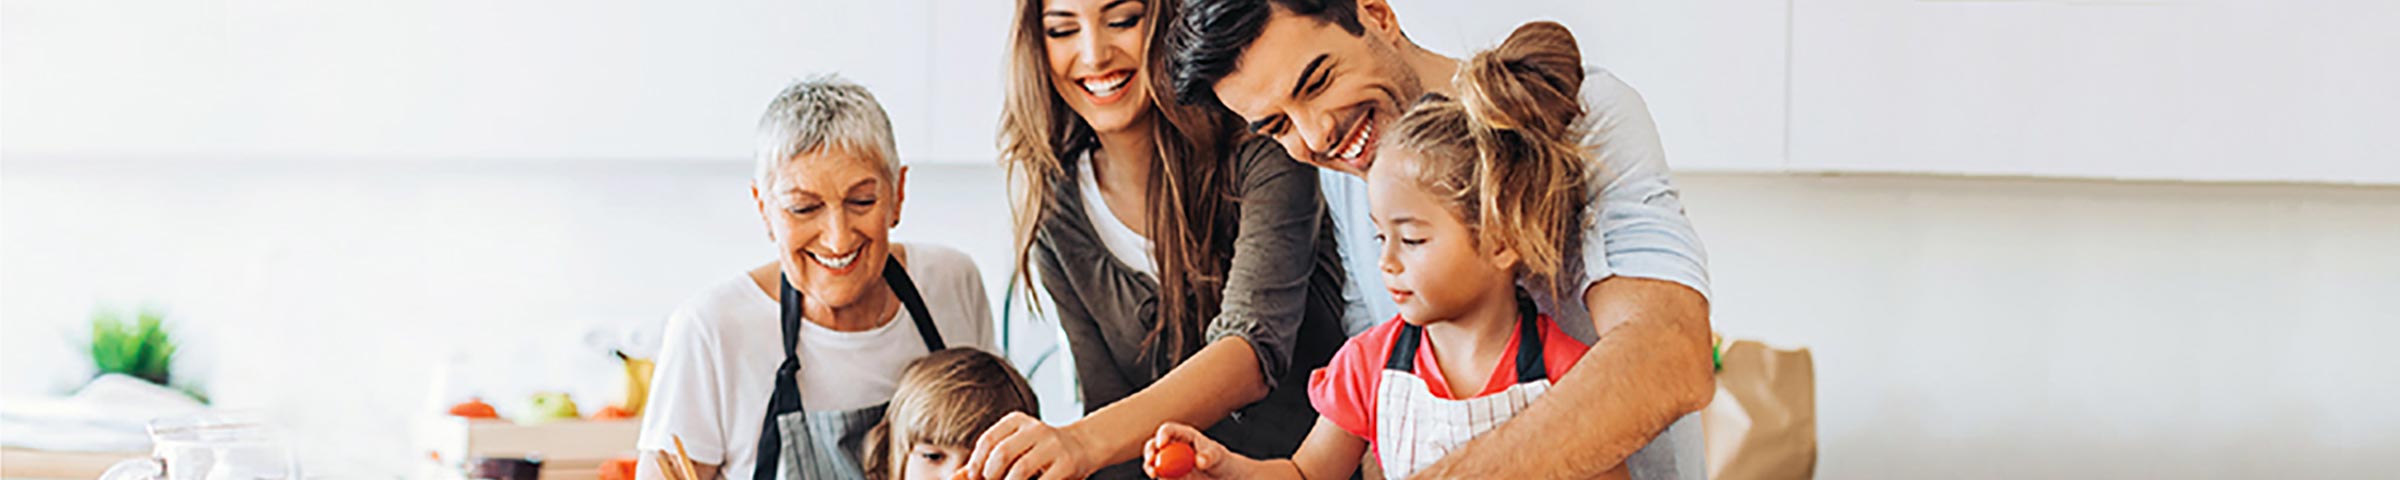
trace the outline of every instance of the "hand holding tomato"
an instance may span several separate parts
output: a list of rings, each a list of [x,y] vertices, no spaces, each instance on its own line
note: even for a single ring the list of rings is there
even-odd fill
[[[1151,455],[1151,470],[1156,478],[1181,478],[1196,469],[1195,454],[1193,447],[1188,443],[1178,440],[1167,442]]]
[[[1241,476],[1229,471],[1239,458],[1230,453],[1223,445],[1210,439],[1198,430],[1188,425],[1171,422],[1162,425],[1152,439],[1144,443],[1144,471],[1153,478],[1166,479],[1192,479],[1237,478]]]

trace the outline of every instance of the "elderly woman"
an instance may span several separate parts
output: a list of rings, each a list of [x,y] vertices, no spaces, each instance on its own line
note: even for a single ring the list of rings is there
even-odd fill
[[[859,478],[857,451],[865,432],[879,419],[907,362],[948,346],[993,347],[988,305],[977,269],[963,253],[943,247],[891,243],[887,234],[899,222],[906,176],[884,111],[864,88],[830,76],[791,84],[772,101],[759,123],[757,168],[750,190],[778,260],[728,279],[693,298],[670,316],[638,445],[645,452],[675,452],[678,437],[703,478]],[[642,477],[660,478],[659,455],[645,455]]]

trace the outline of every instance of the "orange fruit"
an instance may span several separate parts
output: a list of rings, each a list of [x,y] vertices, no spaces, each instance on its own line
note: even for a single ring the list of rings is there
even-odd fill
[[[598,472],[600,480],[635,480],[636,476],[637,459],[628,457],[605,460],[601,465]]]
[[[592,418],[594,420],[621,420],[634,418],[634,415],[627,409],[617,406],[608,406],[595,413]]]
[[[1153,468],[1158,478],[1178,478],[1191,473],[1196,467],[1195,453],[1193,447],[1188,443],[1178,441],[1165,443],[1154,456]]]
[[[495,419],[499,418],[494,407],[483,402],[478,398],[473,398],[466,402],[455,405],[448,410],[451,415],[473,419]]]

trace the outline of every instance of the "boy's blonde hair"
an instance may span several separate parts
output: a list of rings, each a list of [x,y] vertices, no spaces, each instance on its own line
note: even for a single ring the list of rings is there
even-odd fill
[[[967,446],[1010,411],[1038,415],[1038,401],[1026,379],[1001,358],[978,349],[961,347],[938,351],[911,362],[905,369],[882,422],[870,430],[864,454],[864,469],[870,479],[900,479],[911,447],[920,443],[951,446]]]
[[[1520,256],[1520,273],[1530,284],[1557,293],[1562,283],[1557,281],[1580,240],[1584,222],[1587,149],[1582,145],[1584,127],[1579,122],[1584,112],[1579,93],[1585,75],[1574,38],[1564,26],[1551,22],[1532,22],[1519,27],[1499,47],[1478,53],[1465,64],[1455,78],[1461,99],[1429,95],[1397,120],[1384,145],[1386,151],[1412,152],[1416,160],[1399,165],[1415,183],[1443,200],[1474,233],[1477,244],[1507,246]]]

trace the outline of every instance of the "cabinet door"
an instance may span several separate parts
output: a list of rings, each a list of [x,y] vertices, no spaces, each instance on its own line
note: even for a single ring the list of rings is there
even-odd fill
[[[942,47],[935,44],[932,19],[935,6],[928,0],[904,0],[900,1],[808,2],[783,41],[808,47],[790,60],[775,60],[787,64],[791,75],[836,72],[871,89],[890,117],[899,154],[912,164],[940,159],[940,137],[958,134],[937,128],[933,117],[950,108],[938,101],[934,55]],[[762,92],[759,97],[761,107],[772,92]]]
[[[1007,79],[1006,55],[1012,41],[1010,29],[1016,13],[1014,0],[945,1],[932,10],[930,73],[932,100],[936,107],[928,124],[935,134],[923,141],[930,161],[993,165],[997,162],[997,131]]]
[[[375,159],[455,161],[633,159],[717,162],[748,161],[756,118],[781,85],[810,72],[839,71],[877,91],[905,143],[934,137],[926,122],[929,110],[928,1],[702,3],[574,0],[345,2],[182,2],[171,0],[127,0],[102,2],[8,2],[0,5],[0,101],[10,154],[193,159],[279,158],[323,162]]]
[[[1791,163],[1798,170],[1905,172],[2224,181],[2400,182],[2400,144],[2390,137],[2400,126],[2400,8],[2400,3],[2373,0],[2033,1],[1813,0],[1793,3]]]

